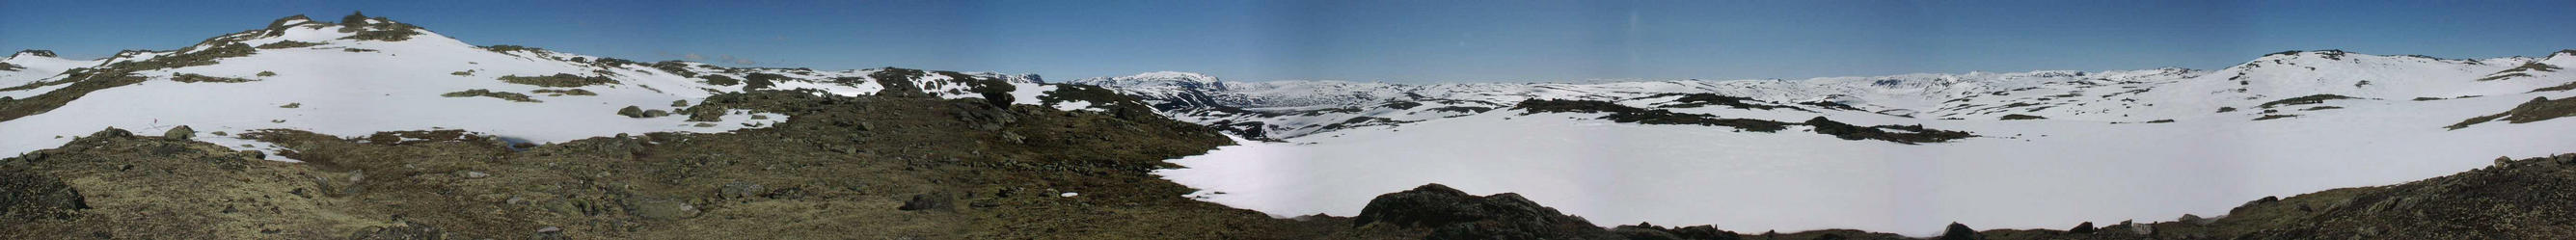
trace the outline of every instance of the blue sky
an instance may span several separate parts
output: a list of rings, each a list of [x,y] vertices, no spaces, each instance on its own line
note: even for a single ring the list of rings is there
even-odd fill
[[[0,49],[52,49],[70,57],[100,57],[122,49],[174,49],[220,34],[261,27],[275,18],[302,13],[328,22],[355,10],[421,26],[478,45],[509,44],[647,61],[689,58],[729,65],[842,69],[893,66],[930,69],[1042,74],[1055,81],[1166,70],[1208,73],[1236,81],[1316,79],[1401,82],[1574,81],[1588,79],[1716,79],[1795,78],[1935,72],[2140,69],[2162,67],[2221,68],[2282,50],[2340,49],[2373,54],[2416,54],[2455,58],[2537,56],[2576,45],[2576,1],[2468,1],[2365,3],[2356,1],[1520,1],[750,1],[720,3],[648,1],[198,1],[150,2],[0,0]]]

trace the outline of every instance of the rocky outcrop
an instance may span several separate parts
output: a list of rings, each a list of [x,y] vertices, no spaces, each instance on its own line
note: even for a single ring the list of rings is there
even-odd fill
[[[58,178],[11,169],[0,169],[0,223],[41,219],[60,219],[69,218],[81,210],[90,208],[79,191],[66,184]]]
[[[1430,229],[1431,233],[1426,239],[1618,239],[1622,238],[1579,217],[1565,215],[1552,208],[1539,205],[1513,193],[1505,193],[1488,196],[1475,196],[1440,184],[1428,184],[1411,190],[1381,195],[1372,200],[1353,221],[1356,226],[1379,224],[1409,228]]]

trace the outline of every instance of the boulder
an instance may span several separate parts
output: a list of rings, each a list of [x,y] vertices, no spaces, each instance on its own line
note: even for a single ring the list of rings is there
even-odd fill
[[[641,118],[645,117],[644,112],[640,107],[636,106],[628,106],[617,111],[617,115],[626,116],[632,118]]]
[[[190,127],[183,125],[167,130],[161,137],[169,139],[187,140],[192,138],[195,133]]]
[[[126,130],[110,127],[87,136],[90,138],[125,138],[134,136],[132,132]]]

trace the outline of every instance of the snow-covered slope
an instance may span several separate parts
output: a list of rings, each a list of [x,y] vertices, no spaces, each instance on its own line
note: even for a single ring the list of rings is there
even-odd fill
[[[1278,215],[1355,214],[1371,196],[1435,182],[1475,193],[1513,192],[1597,222],[1709,224],[1740,230],[1848,228],[1929,235],[1948,222],[2003,228],[2063,228],[2064,223],[2169,220],[2184,214],[2221,215],[2244,200],[2337,188],[2399,183],[2484,166],[2497,156],[2530,157],[2564,152],[2576,142],[2576,120],[2478,124],[2455,130],[2444,127],[2515,108],[2537,98],[2576,98],[2576,91],[2547,91],[2576,81],[2551,67],[2576,62],[2576,50],[2546,56],[2467,60],[2303,50],[2269,55],[2220,70],[2158,69],[2128,71],[1929,74],[1789,80],[1657,81],[1586,84],[1504,83],[1414,85],[1326,81],[1220,82],[1226,89],[1189,89],[1125,80],[1109,86],[1152,101],[1168,116],[1215,126],[1256,141],[1174,161],[1188,168],[1160,171],[1167,178],[1202,190],[1193,197]],[[1627,121],[1614,111],[1591,113],[1515,109],[1534,99],[1588,100],[1696,119],[1755,119],[1788,124],[1785,130],[1764,132],[1724,126]],[[1975,133],[1976,137],[1917,144],[1835,138],[1800,120],[1820,118],[1857,125],[1911,125]],[[1692,101],[1693,93],[1745,98],[1739,102]],[[1170,104],[1183,98],[1205,103]]]
[[[25,50],[0,59],[0,87],[22,85],[59,74],[69,69],[97,65],[99,61],[88,61],[58,58],[52,51],[38,50]]]
[[[264,28],[223,35],[174,51],[129,51],[99,60],[76,61],[22,52],[6,61],[20,70],[0,73],[1,96],[0,124],[0,154],[14,154],[58,146],[74,137],[112,126],[151,134],[184,125],[196,130],[202,140],[253,150],[277,150],[270,144],[238,138],[239,133],[265,129],[291,129],[343,136],[360,136],[382,131],[459,129],[538,142],[554,142],[615,134],[669,131],[715,132],[758,127],[786,119],[785,115],[690,107],[711,95],[750,89],[791,90],[840,95],[919,94],[949,98],[987,98],[986,91],[1009,95],[1013,103],[1097,110],[1100,106],[1079,99],[1040,100],[1058,87],[1043,83],[1033,75],[931,71],[891,68],[833,71],[801,69],[732,68],[689,62],[645,63],[514,46],[475,46],[422,28],[385,19],[350,16],[339,23],[321,22],[297,16],[278,20]],[[619,114],[629,106],[652,113],[648,117]]]

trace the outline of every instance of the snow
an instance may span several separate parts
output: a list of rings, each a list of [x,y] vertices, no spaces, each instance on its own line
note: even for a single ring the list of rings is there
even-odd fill
[[[94,66],[102,62],[94,60],[75,60],[41,56],[22,52],[0,60],[0,63],[5,63],[23,68],[16,71],[0,71],[0,88],[16,87],[45,80],[54,77],[70,69]],[[15,98],[26,98],[40,93],[43,91],[11,91],[9,92],[0,92],[0,96]],[[62,87],[59,84],[42,87],[46,90]]]
[[[1186,196],[1281,217],[1316,214],[1355,215],[1374,196],[1436,182],[1477,194],[1513,192],[1600,224],[1711,224],[1741,232],[1846,228],[1930,236],[1952,221],[1985,228],[2065,228],[2080,222],[2168,221],[2184,214],[2212,216],[2263,196],[2288,196],[2335,188],[2395,184],[2487,166],[2496,156],[2531,157],[2567,152],[2576,121],[2559,120],[2517,124],[2484,124],[2454,131],[2441,128],[2467,118],[2501,112],[2534,97],[2576,97],[2576,92],[2525,93],[2531,89],[2576,81],[2563,74],[2484,83],[2473,79],[2536,59],[2449,60],[2346,54],[2330,60],[2311,54],[2260,58],[2264,64],[2211,71],[2164,69],[2135,71],[1926,74],[1800,80],[1669,81],[1586,84],[1458,84],[1361,87],[1386,91],[1346,91],[1371,84],[1343,82],[1234,83],[1232,94],[1256,96],[1284,88],[1341,89],[1288,94],[1424,95],[1311,106],[1268,106],[1268,110],[1371,105],[1388,99],[1425,102],[1411,111],[1374,108],[1357,113],[1267,117],[1166,111],[1188,122],[1261,121],[1292,130],[1358,116],[1398,116],[1440,105],[1436,100],[1491,101],[1499,105],[1494,112],[1416,118],[1419,122],[1288,135],[1280,142],[1249,142],[1171,161],[1184,167],[1155,173],[1201,191]],[[1502,108],[1523,99],[1595,99],[1651,109],[1675,97],[1647,98],[1653,94],[1699,92],[1751,97],[1773,104],[1834,98],[1867,110],[1771,111],[1710,107],[1669,109],[1678,112],[1795,122],[1818,116],[1861,125],[1920,124],[1937,129],[1970,131],[1987,137],[1919,145],[1837,139],[1796,127],[1776,133],[1740,132],[1724,127],[1624,124],[1594,119],[1601,114],[1532,114]],[[2296,117],[2257,121],[2259,103],[2314,94],[2336,94],[2363,98],[2277,108]],[[1876,114],[1887,110],[1921,110],[1918,115],[1962,117],[1957,121]],[[2488,97],[2412,102],[2413,96],[2485,95]],[[1992,117],[2015,113],[2041,115],[2052,119],[2004,121]],[[2021,101],[2042,105],[2001,109],[1961,108],[1970,105],[1998,106]],[[2226,79],[2239,71],[2249,73],[2250,85]],[[2212,111],[2223,106],[2247,109],[2228,113]],[[2176,119],[2174,123],[2136,124],[2156,119]],[[2316,106],[2336,106],[2342,109],[2300,110]]]

